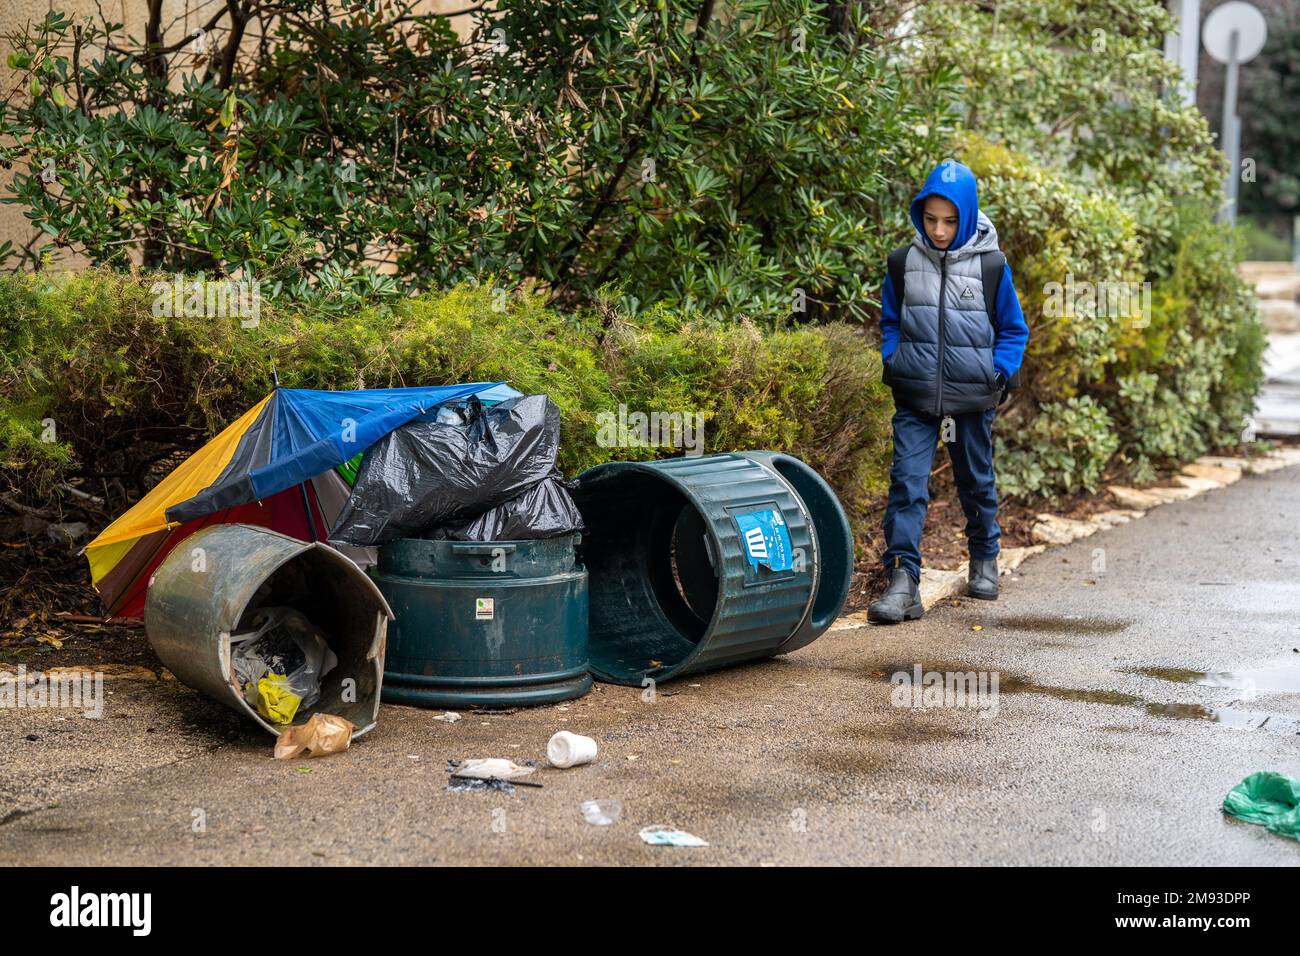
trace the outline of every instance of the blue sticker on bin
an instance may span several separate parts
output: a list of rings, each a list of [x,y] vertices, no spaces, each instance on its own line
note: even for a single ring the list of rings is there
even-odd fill
[[[735,516],[744,544],[747,557],[752,568],[757,569],[761,564],[772,571],[787,571],[793,568],[792,546],[787,526],[779,510],[773,509],[743,514]]]

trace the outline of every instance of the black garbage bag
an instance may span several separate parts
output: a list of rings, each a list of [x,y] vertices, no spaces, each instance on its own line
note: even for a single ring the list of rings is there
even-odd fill
[[[441,525],[426,531],[425,538],[473,541],[524,540],[562,536],[585,530],[581,516],[563,482],[557,477],[548,477],[513,499],[488,510],[467,522]]]
[[[417,420],[394,431],[366,450],[353,488],[330,533],[330,539],[361,546],[381,545],[402,537],[415,537],[437,525],[464,523],[527,492],[544,480],[561,477],[554,463],[559,449],[560,412],[545,394],[512,399],[486,410],[476,398],[469,399],[464,424]]]

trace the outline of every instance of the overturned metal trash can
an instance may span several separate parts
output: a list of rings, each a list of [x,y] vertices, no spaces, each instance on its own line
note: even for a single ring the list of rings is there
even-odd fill
[[[573,494],[588,529],[581,554],[590,574],[589,647],[593,674],[602,681],[636,686],[771,656],[811,642],[828,627],[842,606],[853,561],[851,537],[836,526],[834,494],[826,488],[834,507],[815,493],[816,485],[800,469],[816,474],[795,459],[766,451],[645,462],[613,462],[592,469],[579,476]],[[816,512],[824,511],[829,540],[818,541]],[[817,504],[810,507],[786,473],[796,476]],[[774,560],[772,533],[779,533],[782,560]],[[818,602],[823,571],[831,572],[823,599]]]
[[[231,635],[239,631],[246,615],[260,607],[289,606],[304,614],[320,632],[337,658],[337,665],[322,677],[319,701],[298,711],[291,724],[303,724],[316,712],[341,716],[357,726],[356,737],[374,727],[378,715],[387,629],[392,612],[374,583],[349,559],[326,544],[305,542],[261,527],[225,523],[203,529],[186,538],[157,568],[150,583],[145,609],[146,635],[160,660],[181,681],[249,717],[277,737],[289,725],[268,723],[246,700],[231,667]]]
[[[546,539],[474,542],[401,538],[379,549],[379,565],[370,573],[394,611],[383,688],[384,702],[429,707],[503,707],[548,704],[580,696],[592,689],[587,650],[588,582],[586,570],[576,560],[576,534]]]

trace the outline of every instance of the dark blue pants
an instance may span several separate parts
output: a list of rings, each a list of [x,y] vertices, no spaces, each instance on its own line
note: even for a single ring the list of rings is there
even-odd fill
[[[888,570],[898,566],[906,569],[912,578],[919,581],[921,560],[920,547],[929,499],[929,479],[943,419],[938,417],[898,407],[893,418],[893,459],[887,508],[884,519],[885,550],[884,561]],[[960,500],[967,522],[966,533],[970,558],[979,560],[994,558],[999,552],[1000,529],[996,519],[997,503],[992,444],[992,425],[997,409],[955,415],[955,440],[946,444]]]

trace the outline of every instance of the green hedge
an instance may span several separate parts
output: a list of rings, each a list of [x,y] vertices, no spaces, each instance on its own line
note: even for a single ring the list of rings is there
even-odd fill
[[[548,309],[539,298],[463,286],[338,318],[263,302],[256,328],[244,328],[238,319],[154,316],[153,284],[171,277],[129,276],[93,269],[79,273],[0,276],[0,475],[13,493],[50,494],[58,484],[79,477],[115,509],[124,508],[183,453],[195,448],[272,389],[274,367],[283,386],[342,389],[505,379],[521,391],[550,394],[563,413],[561,468],[570,476],[603,461],[681,454],[680,448],[601,447],[599,416],[620,410],[703,415],[705,453],[763,447],[791,452],[826,475],[866,530],[868,503],[885,489],[892,401],[880,380],[879,354],[857,328],[836,324],[770,332],[749,324],[684,322],[660,309],[632,318],[610,309],[570,316]]]
[[[273,367],[285,386],[321,388],[385,387],[506,378],[521,391],[549,393],[564,413],[562,467],[569,476],[604,461],[681,454],[681,448],[601,446],[601,422],[619,410],[701,414],[705,452],[760,448],[788,451],[822,471],[844,499],[861,538],[875,531],[879,515],[870,512],[888,483],[892,400],[880,381],[878,350],[860,328],[841,324],[768,331],[749,323],[721,324],[684,320],[661,308],[630,316],[608,307],[568,316],[547,308],[540,298],[465,286],[339,317],[264,301],[257,328],[243,328],[237,319],[154,315],[154,283],[169,277],[127,276],[94,269],[79,273],[0,276],[0,487],[36,505],[55,498],[59,485],[77,478],[119,512],[185,454],[201,444],[273,388]],[[1141,328],[1095,315],[1045,317],[1042,288],[1071,274],[1095,280],[1133,276],[1141,260],[1130,216],[1100,193],[1084,195],[1000,147],[968,139],[962,154],[985,183],[985,206],[1004,232],[1032,335],[1023,391],[1001,413],[997,430],[999,479],[1003,495],[1048,496],[1098,487],[1104,469],[1150,479],[1155,468],[1237,443],[1259,381],[1263,335],[1249,291],[1235,276],[1233,248],[1221,229],[1191,215],[1173,230],[1181,238],[1168,275],[1153,283],[1150,322]],[[1087,229],[1040,228],[1042,222],[1086,222]]]

